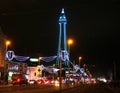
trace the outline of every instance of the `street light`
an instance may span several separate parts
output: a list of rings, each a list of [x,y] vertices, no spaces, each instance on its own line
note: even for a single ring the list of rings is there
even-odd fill
[[[69,59],[70,57],[70,47],[73,43],[73,39],[69,38],[71,39],[68,39],[68,47]]]
[[[7,74],[8,76],[7,70],[8,72],[8,66],[6,58],[6,53],[8,49],[8,47],[11,43],[8,39],[5,43],[5,56],[4,69],[4,78],[6,83],[8,84],[8,77]]]
[[[8,47],[11,43],[8,39],[5,43],[6,47],[6,51],[4,52],[7,52]]]
[[[80,55],[79,60],[79,66],[80,68],[80,63],[82,58]]]
[[[39,59],[39,64],[37,65],[40,65],[40,62],[42,58],[40,56]]]
[[[73,39],[69,38],[67,44],[68,42],[68,48],[69,60],[70,58],[70,47],[73,43]],[[68,65],[69,69],[70,67],[70,62]],[[69,70],[69,75],[70,73],[70,68]]]

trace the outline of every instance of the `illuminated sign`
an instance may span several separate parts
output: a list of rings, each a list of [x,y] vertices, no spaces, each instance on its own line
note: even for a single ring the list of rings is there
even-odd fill
[[[14,66],[9,67],[9,70],[19,70],[19,69],[18,65],[14,65]]]
[[[39,59],[37,58],[30,58],[30,62],[39,62]]]

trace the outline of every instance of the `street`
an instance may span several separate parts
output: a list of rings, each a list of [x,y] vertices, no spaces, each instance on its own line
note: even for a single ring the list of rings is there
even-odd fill
[[[69,92],[78,93],[120,93],[120,88],[113,88],[106,86],[96,84],[84,85],[84,84],[73,86],[69,86],[69,87],[64,84],[62,84],[61,88],[58,86],[51,85],[47,85],[43,84],[44,85],[26,85],[28,86],[24,85],[20,86],[19,85],[13,86],[9,85],[11,86],[6,86],[2,87],[1,85],[0,89],[0,93],[71,93]]]
[[[112,87],[99,85],[95,84],[96,85],[82,85],[72,88],[66,89],[61,91],[53,92],[51,93],[120,93],[120,88],[114,88]]]

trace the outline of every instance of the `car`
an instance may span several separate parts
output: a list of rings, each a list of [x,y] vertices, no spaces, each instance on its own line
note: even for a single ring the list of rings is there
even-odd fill
[[[44,84],[49,84],[51,82],[47,79],[44,79]]]
[[[29,80],[29,84],[37,84],[37,81],[35,80]]]
[[[12,78],[11,83],[14,85],[19,85],[26,84],[27,85],[28,84],[28,80],[26,78],[24,74],[12,74],[12,76],[11,80]]]
[[[37,79],[37,84],[44,84],[44,80],[43,79],[39,79],[38,81]]]

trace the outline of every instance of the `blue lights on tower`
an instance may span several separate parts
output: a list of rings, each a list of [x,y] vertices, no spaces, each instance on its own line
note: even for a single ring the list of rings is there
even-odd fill
[[[61,54],[60,56],[61,49],[62,50],[67,52],[67,47],[66,34],[66,28],[67,20],[65,14],[64,9],[63,7],[59,18],[59,34],[58,47],[57,58],[56,65],[59,66],[60,64],[60,58]],[[64,63],[67,67],[68,64],[68,61],[66,61],[68,60],[64,61]]]

